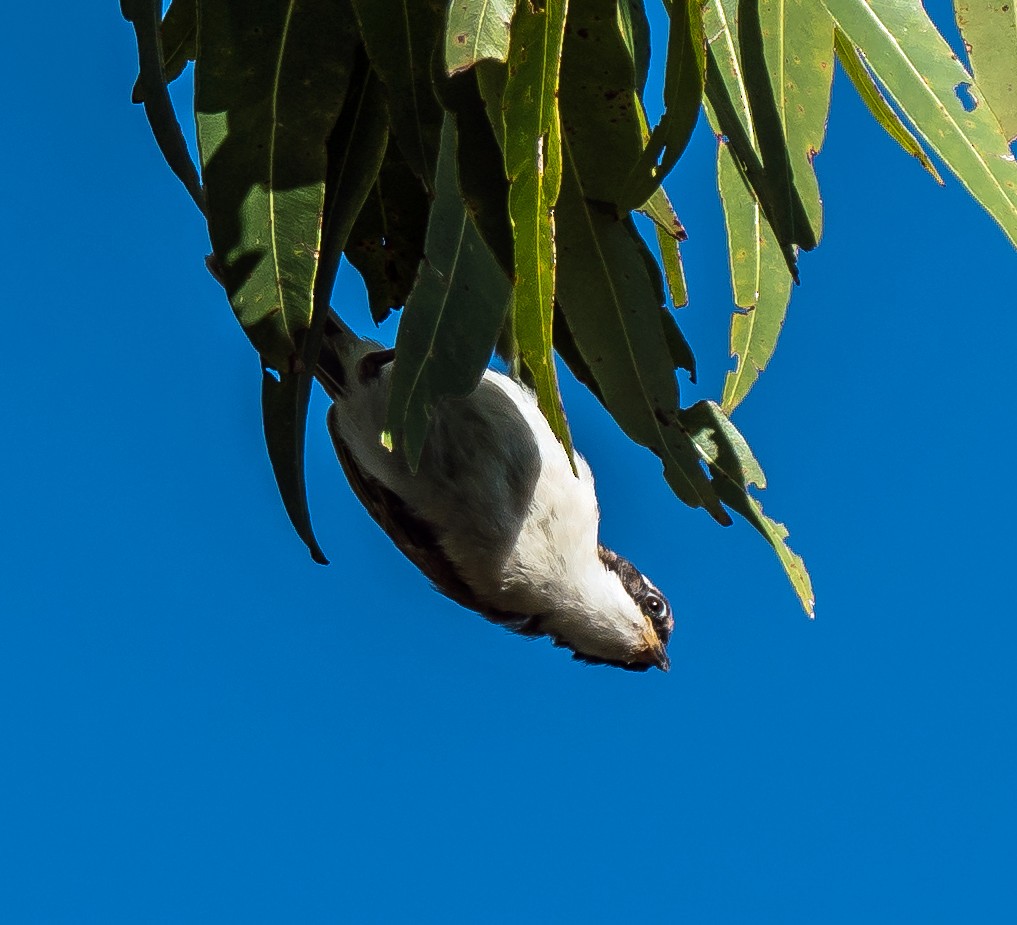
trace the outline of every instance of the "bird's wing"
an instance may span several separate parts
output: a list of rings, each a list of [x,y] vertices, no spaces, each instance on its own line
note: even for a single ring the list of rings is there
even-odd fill
[[[524,635],[544,635],[539,628],[539,621],[531,617],[487,608],[478,601],[449,558],[432,530],[401,498],[359,467],[347,444],[332,430],[333,443],[341,466],[354,493],[368,512],[405,556],[429,579],[436,590],[467,609],[480,613],[488,619]]]

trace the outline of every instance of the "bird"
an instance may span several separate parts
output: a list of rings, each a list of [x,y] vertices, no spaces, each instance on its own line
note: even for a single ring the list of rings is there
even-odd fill
[[[634,565],[599,542],[599,509],[591,467],[575,452],[575,468],[541,412],[533,391],[510,376],[488,368],[471,394],[444,398],[433,411],[417,468],[413,471],[400,447],[383,440],[395,350],[353,332],[334,312],[330,312],[315,373],[331,401],[326,423],[341,467],[356,497],[395,545],[444,596],[519,635],[548,638],[556,646],[570,649],[576,661],[620,667],[631,671],[670,670],[667,648],[674,625],[671,607],[662,592]]]

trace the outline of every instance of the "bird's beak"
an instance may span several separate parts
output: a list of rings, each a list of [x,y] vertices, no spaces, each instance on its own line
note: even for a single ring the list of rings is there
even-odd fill
[[[648,624],[643,633],[643,639],[646,645],[645,649],[641,654],[649,663],[665,672],[669,671],[670,662],[663,644],[652,627]]]

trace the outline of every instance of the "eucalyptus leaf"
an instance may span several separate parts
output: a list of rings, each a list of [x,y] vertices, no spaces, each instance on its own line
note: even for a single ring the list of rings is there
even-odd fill
[[[954,0],[956,20],[966,45],[974,77],[989,106],[998,119],[1005,138],[1011,142],[1017,139],[1017,4],[1012,0],[981,0],[974,2],[967,0]]]
[[[304,473],[304,448],[307,412],[313,378],[307,371],[276,373],[263,367],[262,378],[262,414],[266,444],[280,494],[291,523],[317,563],[327,565],[328,561],[315,538],[306,499],[306,487]]]
[[[692,507],[705,507],[721,524],[730,522],[700,463],[698,451],[676,417],[679,396],[672,358],[662,324],[662,307],[648,275],[645,259],[626,227],[607,210],[593,205],[583,193],[578,167],[571,153],[571,143],[566,139],[563,192],[558,205],[559,300],[576,347],[597,384],[607,410],[631,439],[655,452],[663,461],[665,479],[679,498]]]
[[[189,61],[194,60],[196,52],[197,22],[197,0],[173,0],[162,20],[160,30],[163,60],[163,67],[166,84],[170,83],[180,76]],[[139,75],[132,92],[132,102],[139,103],[144,102],[145,93]]]
[[[204,210],[204,199],[197,171],[189,153],[168,93],[163,65],[164,58],[160,33],[161,18],[159,0],[121,0],[122,15],[133,25],[138,46],[141,95],[146,115],[159,148],[168,165],[180,180],[200,210]]]
[[[508,58],[510,39],[510,27],[516,0],[451,0],[448,11],[445,39],[445,66],[450,76],[472,67],[482,60],[494,60],[505,62]]]
[[[1017,163],[993,111],[981,101],[986,97],[943,39],[918,0],[823,0],[834,20],[850,42],[862,52],[869,67],[911,123],[981,205],[993,216],[1011,241],[1017,246]],[[976,105],[968,112],[956,92],[966,87]]]
[[[889,135],[908,153],[917,158],[924,168],[943,186],[943,180],[921,145],[882,95],[872,75],[858,51],[847,39],[840,29],[835,28],[835,46],[837,57],[859,95],[873,116]]]
[[[504,116],[504,160],[509,184],[509,213],[513,226],[515,267],[512,315],[514,336],[520,359],[532,382],[541,410],[571,459],[572,444],[559,393],[553,357],[552,319],[555,294],[555,253],[553,209],[558,198],[561,180],[561,129],[558,110],[559,71],[567,1],[547,3],[541,11],[533,8],[528,0],[519,0],[513,21],[511,46],[502,109]]]
[[[344,2],[310,5],[288,2],[223,0],[200,6],[198,58],[196,64],[196,113],[211,242],[223,282],[239,322],[268,366],[282,373],[300,370],[304,340],[311,323],[325,202],[326,144],[344,100],[357,45],[356,27]]]
[[[702,458],[709,468],[715,490],[725,504],[745,518],[770,544],[776,553],[807,615],[813,619],[815,601],[811,580],[803,560],[786,545],[788,532],[785,526],[765,516],[759,503],[747,490],[753,485],[763,490],[766,484],[763,472],[744,439],[721,409],[712,402],[702,401],[679,413],[681,422],[696,444]]]
[[[398,331],[388,410],[388,428],[396,445],[401,444],[412,469],[417,467],[432,413],[444,397],[467,395],[475,389],[490,359],[509,304],[511,285],[481,237],[460,195],[457,173],[457,139],[453,116],[445,116],[436,181],[436,196],[430,216],[425,247],[426,258],[419,280],[411,292]]]
[[[387,91],[392,133],[407,162],[429,190],[433,190],[443,114],[432,87],[431,68],[432,57],[441,39],[445,18],[444,0],[351,0],[372,65],[382,80]]]
[[[654,128],[645,147],[623,181],[618,198],[619,209],[630,211],[646,201],[660,185],[665,177],[673,168],[690,140],[701,107],[705,77],[705,39],[701,0],[672,0],[669,7],[670,21],[664,91],[665,110],[658,125]]]

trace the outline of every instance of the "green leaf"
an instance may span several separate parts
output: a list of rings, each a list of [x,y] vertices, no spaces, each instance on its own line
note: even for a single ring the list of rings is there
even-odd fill
[[[305,5],[295,2],[224,0],[199,6],[199,43],[196,67],[196,115],[212,246],[229,299],[244,330],[269,367],[283,373],[299,371],[303,343],[311,322],[325,202],[326,142],[340,113],[355,56],[357,36],[348,9],[341,3]]]
[[[814,0],[762,0],[759,7],[759,21],[764,41],[764,52],[776,109],[786,140],[788,164],[814,239],[818,241],[821,235],[823,218],[821,199],[813,162],[822,147],[829,110],[834,64],[834,26],[826,10]]]
[[[419,279],[410,294],[398,331],[388,410],[388,428],[395,444],[402,444],[411,468],[416,470],[433,410],[445,396],[465,396],[475,389],[489,361],[504,320],[511,292],[510,284],[481,237],[462,200],[459,190],[456,163],[457,140],[454,119],[447,115],[442,136],[436,183],[436,196],[430,216],[425,247],[426,260]]]
[[[658,125],[653,129],[648,142],[622,182],[617,202],[621,211],[631,211],[647,201],[673,168],[689,142],[701,108],[705,77],[705,39],[701,3],[697,0],[673,0],[669,6],[670,22],[664,92],[665,110]]]
[[[306,488],[304,476],[304,437],[309,398],[313,379],[307,372],[280,373],[278,378],[268,369],[263,367],[262,384],[262,412],[266,444],[280,494],[291,523],[308,548],[314,561],[326,566],[328,562],[314,535],[306,499]]]
[[[785,36],[779,28],[774,28],[769,36],[764,36],[764,18],[766,9],[775,7],[759,0],[738,0],[738,15],[740,54],[748,100],[756,130],[756,140],[766,174],[775,192],[775,200],[770,204],[778,223],[773,227],[780,241],[809,250],[818,243],[819,231],[812,223],[802,200],[781,108],[787,83],[782,74],[784,58],[783,48]],[[827,21],[829,32],[828,70],[832,72],[832,25]],[[827,89],[819,95],[828,99],[830,72],[824,78]],[[820,125],[820,139],[825,123],[825,107],[823,107]],[[798,10],[801,18],[816,14],[813,6],[811,15]],[[783,24],[783,17],[779,15],[771,18]],[[767,45],[773,50],[767,55]],[[818,189],[816,200],[818,210]]]
[[[619,201],[622,183],[643,152],[646,127],[637,91],[637,77],[631,50],[619,25],[616,0],[584,0],[571,6],[562,51],[560,101],[562,132],[569,139],[586,195],[600,202],[615,203]]]
[[[660,251],[662,265],[672,303],[675,308],[682,307],[688,303],[688,293],[680,250],[680,242],[686,240],[687,234],[663,188],[659,187],[646,202],[638,210],[653,221],[655,233]]]
[[[620,0],[618,7],[619,25],[630,57],[633,62],[635,70],[637,96],[641,99],[648,78],[650,61],[650,30],[643,0]]]
[[[954,0],[956,20],[966,45],[974,77],[990,108],[996,116],[1006,139],[1011,142],[1017,138],[1017,5],[1011,0],[984,0],[974,3],[963,0]]]
[[[984,94],[953,53],[917,0],[822,0],[849,41],[862,52],[869,67],[912,124],[982,206],[993,216],[1013,243],[1017,246],[1017,164],[992,110],[982,102]],[[956,93],[966,85],[976,104],[971,111],[966,111]]]
[[[139,56],[139,82],[142,89],[145,112],[160,150],[171,169],[181,181],[200,211],[204,209],[204,198],[196,169],[188,150],[168,93],[163,65],[163,53],[160,35],[160,0],[121,0],[122,15],[134,26]]]
[[[429,190],[433,191],[443,113],[433,91],[431,66],[432,56],[441,40],[445,10],[443,0],[351,0],[372,65],[380,77],[387,91],[392,133],[406,161]]]
[[[943,186],[943,180],[919,142],[909,130],[883,96],[858,51],[847,39],[840,29],[835,28],[835,46],[837,57],[859,95],[873,116],[889,135],[908,153],[917,158],[925,169]]]
[[[167,84],[179,77],[189,61],[194,60],[196,52],[197,14],[197,0],[173,0],[161,24],[161,38],[164,74]],[[132,103],[144,103],[144,89],[139,75],[132,93]]]
[[[752,485],[765,489],[765,478],[747,443],[723,412],[713,402],[703,401],[681,412],[679,417],[695,442],[704,461],[708,465],[716,492],[726,505],[744,517],[773,547],[807,615],[814,618],[814,594],[810,578],[802,558],[794,553],[785,542],[789,534],[785,526],[765,516],[758,501],[747,492]]]
[[[572,444],[560,398],[552,349],[552,324],[555,288],[554,220],[552,212],[561,186],[561,130],[558,111],[559,68],[567,2],[550,2],[541,10],[532,9],[529,0],[519,0],[512,27],[512,38],[502,110],[504,118],[504,159],[509,183],[509,212],[513,227],[515,267],[515,286],[513,296],[513,328],[520,359],[531,378],[541,410],[571,459]]]
[[[515,0],[452,0],[449,6],[445,37],[445,62],[448,75],[452,75],[474,66],[478,61],[491,59],[505,62],[508,58],[510,39],[510,28]]]
[[[736,369],[726,375],[722,398],[722,409],[729,414],[744,398],[773,355],[791,297],[792,283],[771,228],[764,225],[760,232],[759,245],[760,271],[759,292],[755,303],[746,310],[732,314],[730,337],[731,354],[738,357]],[[751,232],[747,228],[733,232],[738,237]]]
[[[664,335],[662,310],[643,256],[631,234],[609,211],[592,205],[584,195],[578,168],[571,154],[571,143],[566,139],[563,190],[557,209],[559,275],[558,298],[576,347],[597,384],[606,408],[630,438],[655,452],[663,461],[665,479],[679,498],[692,507],[705,507],[721,524],[730,522],[701,466],[695,445],[677,419],[678,390],[668,342]]]
[[[392,310],[402,308],[417,277],[418,268],[424,252],[424,239],[431,203],[423,184],[409,166],[396,145],[390,144],[377,180],[357,218],[346,244],[345,256],[362,276],[367,290],[370,310],[375,323],[380,324]]]
[[[436,87],[440,100],[447,111],[454,116],[457,140],[457,164],[459,188],[467,209],[486,243],[496,257],[506,277],[510,279],[514,271],[512,228],[508,210],[508,184],[503,154],[488,117],[485,102],[479,90],[476,71],[471,70],[454,76],[436,79]]]

